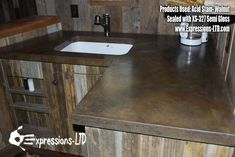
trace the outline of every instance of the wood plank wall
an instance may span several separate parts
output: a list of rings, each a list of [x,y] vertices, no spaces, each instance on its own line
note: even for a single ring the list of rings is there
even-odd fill
[[[228,69],[227,76],[227,80],[231,96],[233,105],[234,105],[234,115],[235,113],[235,38],[232,42],[232,48],[231,53],[229,57]],[[235,36],[235,33],[232,35]]]
[[[57,15],[61,17],[63,30],[93,31],[103,31],[103,28],[100,26],[94,26],[94,19],[95,15],[101,15],[108,12],[111,16],[111,32],[136,33],[159,34],[174,34],[174,24],[170,24],[166,23],[166,19],[164,18],[162,13],[159,13],[159,8],[160,4],[164,4],[164,0],[130,0],[132,1],[130,6],[105,6],[101,5],[97,6],[95,5],[91,5],[88,0],[36,0],[37,9],[39,15]],[[77,4],[79,9],[79,18],[71,18],[70,7],[71,4]]]
[[[235,115],[235,24],[232,24],[231,27],[231,35],[228,34],[230,33],[219,33],[217,34],[216,43],[216,54],[218,59],[218,63],[220,64],[222,74],[224,75],[224,81],[227,83],[230,94],[229,96],[231,99],[231,104]],[[230,36],[230,41],[229,39]]]
[[[3,141],[2,134],[0,130],[0,150],[5,147],[5,143]]]
[[[23,18],[37,15],[36,5],[35,4],[35,0],[1,0],[0,3],[0,23],[4,23],[18,19],[19,19]]]

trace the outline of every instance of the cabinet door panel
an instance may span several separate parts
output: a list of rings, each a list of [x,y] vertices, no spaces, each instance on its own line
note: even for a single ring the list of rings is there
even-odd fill
[[[42,63],[40,62],[23,61],[19,60],[2,60],[3,62],[4,67],[7,68],[6,73],[7,76],[16,76],[28,78],[34,78],[43,79]]]
[[[27,124],[36,126],[41,127],[48,127],[49,123],[49,119],[47,114],[31,112],[29,112],[21,110],[16,110],[15,113],[16,111],[16,115],[18,119],[18,121],[17,119],[19,125],[22,125]]]
[[[99,78],[101,76],[99,75],[94,75],[78,74],[74,74],[76,95],[76,104],[77,106],[80,102],[88,92],[93,86]]]

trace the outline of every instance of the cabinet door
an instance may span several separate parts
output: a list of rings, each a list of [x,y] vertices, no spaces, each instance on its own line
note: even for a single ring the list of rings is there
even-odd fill
[[[9,107],[13,118],[15,128],[21,125],[23,125],[25,129],[24,133],[31,133],[36,134],[37,137],[61,137],[66,138],[68,137],[75,138],[75,133],[70,116],[75,108],[95,83],[107,67],[99,67],[78,65],[58,64],[37,62],[14,60],[0,60],[1,67],[1,78],[4,82],[5,86],[5,94],[7,95],[10,105],[4,104],[5,107]],[[46,146],[41,147],[47,149],[61,151],[63,152],[81,155],[82,153],[82,147],[73,145],[71,146],[66,145],[52,146]],[[25,82],[24,80],[29,78],[34,80],[35,91],[32,92],[25,88]]]
[[[63,79],[66,108],[67,115],[71,115],[71,114],[85,96],[94,85],[96,82],[102,75],[106,69],[106,67],[87,66],[81,65],[75,65],[63,64],[62,67],[61,71]],[[86,154],[86,146],[74,146],[74,145],[70,147],[70,153],[82,155]],[[75,132],[72,127],[72,122],[70,118],[67,119],[69,137],[75,137]]]
[[[1,60],[2,68],[3,66],[4,83],[6,87],[6,92],[10,105],[15,117],[15,127],[20,125],[27,124],[36,126],[41,127],[45,127],[49,128],[48,109],[47,99],[47,95],[44,89],[42,63],[38,62],[33,62],[14,60]],[[35,91],[31,92],[25,88],[25,80],[29,78],[34,80]]]
[[[10,113],[12,114],[14,126],[16,128],[21,125],[23,125],[23,133],[32,133],[39,137],[52,137],[56,136],[55,121],[54,114],[51,106],[51,102],[48,91],[49,87],[47,81],[47,67],[51,66],[51,63],[33,62],[29,61],[13,60],[1,60],[1,66],[2,68],[1,75],[4,81],[5,89],[5,93],[7,96],[10,105],[5,104],[3,105],[10,107]],[[29,91],[26,87],[26,79],[32,79],[35,89],[34,91]],[[42,149],[43,148],[54,150],[59,150],[52,146],[43,145]]]

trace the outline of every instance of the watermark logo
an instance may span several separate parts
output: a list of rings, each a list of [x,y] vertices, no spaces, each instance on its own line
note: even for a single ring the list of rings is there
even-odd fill
[[[33,141],[35,141],[35,135],[33,134],[21,135],[18,131],[22,129],[23,127],[24,126],[20,126],[19,128],[18,126],[18,129],[14,131],[10,134],[9,142],[13,145],[20,147],[24,152],[25,150],[26,149],[22,147],[21,144],[23,143],[25,145],[33,145]]]
[[[24,126],[19,126],[17,130],[13,131],[10,135],[9,142],[13,145],[20,147],[23,151],[25,151],[25,147],[24,149],[21,145],[31,145],[29,146],[35,145],[41,148],[42,145],[71,145],[84,145],[86,142],[87,138],[85,133],[75,133],[75,139],[71,138],[62,138],[59,136],[56,138],[35,138],[37,137],[33,134],[21,135],[18,131],[22,129],[23,127]]]

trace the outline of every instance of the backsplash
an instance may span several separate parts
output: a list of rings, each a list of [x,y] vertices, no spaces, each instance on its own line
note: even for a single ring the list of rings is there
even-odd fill
[[[63,30],[93,31],[103,31],[103,28],[98,26],[98,27],[94,25],[94,19],[95,15],[101,15],[105,13],[109,13],[111,17],[111,32],[136,33],[159,34],[175,34],[173,24],[168,24],[162,13],[159,13],[159,8],[160,4],[164,4],[165,0],[131,0],[131,6],[106,6],[100,5],[98,6],[90,4],[89,0],[36,0],[37,9],[39,15],[56,15],[60,17],[62,22]],[[78,5],[79,14],[79,18],[72,18],[71,16],[70,5]]]

